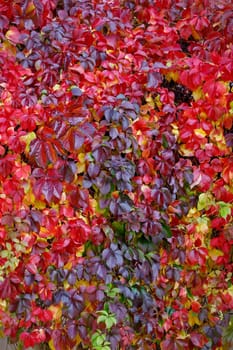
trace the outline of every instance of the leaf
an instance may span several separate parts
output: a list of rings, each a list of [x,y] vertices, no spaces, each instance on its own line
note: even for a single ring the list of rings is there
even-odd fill
[[[202,88],[200,85],[197,89],[192,92],[192,94],[194,98],[195,101],[197,101],[202,98],[203,98],[203,93]]]
[[[199,137],[202,138],[204,138],[206,135],[206,133],[203,129],[199,128],[198,129],[194,129],[194,134]]]
[[[29,272],[33,274],[36,274],[37,272],[38,266],[39,260],[40,262],[40,258],[39,256],[34,254],[35,255],[31,255],[27,262],[26,267]]]
[[[198,313],[196,313],[190,310],[188,313],[188,322],[191,327],[195,326],[196,325],[201,325],[201,321],[199,320]]]
[[[20,137],[21,140],[26,143],[26,147],[25,150],[26,154],[28,154],[30,150],[30,145],[33,140],[36,139],[36,135],[33,131],[28,133],[27,134]]]
[[[72,96],[77,97],[83,96],[82,95],[83,93],[81,89],[76,86],[72,86],[71,88]]]
[[[92,343],[94,347],[99,346],[105,345],[104,344],[106,337],[106,336],[99,331],[98,331],[94,333],[91,338]]]
[[[61,137],[61,141],[63,146],[67,151],[72,152],[79,149],[83,145],[84,141],[85,140],[83,134],[78,131],[77,131],[75,127],[70,127],[72,128],[69,128],[65,135]]]
[[[8,40],[10,40],[10,42],[16,45],[17,44],[22,43],[21,36],[21,35],[18,29],[17,28],[12,26],[6,33],[5,35]]]
[[[214,261],[217,261],[219,257],[224,256],[224,253],[220,250],[212,248],[209,250],[209,254],[208,254],[210,258]]]
[[[159,84],[162,80],[161,75],[159,72],[149,72],[148,75],[148,79],[147,88],[151,89],[152,88],[157,88]]]
[[[198,347],[199,348],[203,348],[204,346],[208,341],[206,337],[202,334],[197,333],[193,332],[192,334],[191,332],[190,338],[194,346]]]
[[[222,218],[226,219],[228,215],[231,215],[231,205],[228,203],[222,202],[218,202],[218,204],[220,207],[219,213]]]
[[[109,316],[105,321],[106,327],[107,329],[111,329],[113,325],[116,325],[117,324],[117,320],[116,320],[115,316]]]
[[[50,339],[48,343],[50,349],[52,350],[56,350],[54,344],[53,339]]]
[[[51,305],[49,308],[49,312],[50,310],[53,315],[53,318],[55,321],[59,321],[62,316],[62,309],[60,305],[56,306],[58,305]]]
[[[56,150],[54,147],[52,142],[48,141],[44,141],[39,139],[36,139],[31,142],[30,146],[30,150],[29,154],[30,158],[35,160],[37,165],[43,168],[45,168],[49,163],[55,163],[58,159],[58,155]]]
[[[171,238],[172,236],[172,234],[170,226],[164,223],[162,223],[163,232],[164,232],[167,238]]]
[[[229,133],[225,135],[226,145],[229,147],[233,147],[233,133]]]
[[[231,317],[228,326],[224,329],[223,334],[223,349],[226,350],[231,349],[233,345],[233,317]]]
[[[201,193],[199,196],[197,207],[198,210],[208,209],[214,202],[213,203],[213,198],[211,193],[207,192],[205,193]]]
[[[31,173],[31,167],[28,165],[24,165],[22,166],[15,171],[15,175],[19,180],[28,179]]]
[[[106,320],[106,316],[102,315],[97,318],[97,323],[103,322],[104,324]]]
[[[115,221],[112,224],[112,226],[115,232],[122,236],[124,235],[125,231],[125,224],[123,222],[119,222]]]
[[[46,172],[41,169],[37,168],[32,171],[32,176],[34,176],[36,180],[33,185],[33,191],[36,197],[41,199],[45,198],[48,203],[54,202],[58,202],[60,200],[63,188],[60,180],[60,176],[56,171],[52,169]]]
[[[61,251],[65,249],[65,248],[69,246],[70,242],[70,239],[68,238],[58,238],[57,240],[53,242],[53,250],[57,251]]]

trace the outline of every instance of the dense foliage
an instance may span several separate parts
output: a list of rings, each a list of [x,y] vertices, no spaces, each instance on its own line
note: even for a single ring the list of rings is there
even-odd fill
[[[160,349],[164,350],[229,349],[233,347],[233,285],[232,267],[233,251],[233,158],[232,154],[233,138],[233,48],[232,44],[233,22],[233,6],[231,0],[160,0],[95,1],[87,0],[0,0],[0,7],[0,287],[0,316],[2,332],[24,348],[47,342],[52,350],[82,349],[107,350]]]

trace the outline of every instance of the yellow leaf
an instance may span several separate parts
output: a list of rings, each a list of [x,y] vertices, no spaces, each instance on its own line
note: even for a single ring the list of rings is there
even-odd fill
[[[150,94],[146,99],[147,104],[152,107],[154,107],[154,101],[152,96]],[[159,96],[155,97],[158,99],[159,99]]]
[[[56,84],[53,86],[53,90],[56,91],[60,89],[62,87],[58,84]]]
[[[79,174],[85,172],[86,166],[86,164],[84,163],[78,163],[77,166],[77,173]]]
[[[187,333],[183,330],[182,329],[179,333],[178,337],[176,338],[179,339],[186,339],[188,337]]]
[[[172,134],[176,136],[179,136],[179,129],[177,125],[175,124],[171,124],[172,128]]]
[[[233,298],[233,285],[227,289],[226,293],[229,293]]]
[[[200,325],[201,323],[198,317],[198,314],[190,310],[188,314],[188,322],[191,327],[195,325]]]
[[[36,209],[45,209],[46,207],[46,203],[42,201],[36,200],[35,201],[33,204]]]
[[[78,346],[81,342],[82,340],[79,334],[78,334],[75,339],[76,344],[74,345]]]
[[[197,220],[197,224],[196,229],[197,233],[208,234],[210,230],[209,226],[210,222],[209,218],[205,217],[199,217]]]
[[[29,4],[26,9],[26,15],[28,16],[32,14],[35,9],[35,7],[33,3],[34,2],[29,2]]]
[[[188,213],[187,216],[188,218],[199,217],[200,215],[199,210],[198,212],[197,208],[191,208]]]
[[[159,109],[161,107],[162,105],[162,104],[160,100],[160,96],[158,94],[155,99],[155,102]]]
[[[178,72],[168,72],[170,73],[166,74],[166,77],[168,81],[172,81],[170,80],[177,81],[179,77],[179,76]]]
[[[0,49],[0,51],[6,51],[9,55],[9,53],[13,55],[14,56],[16,55],[17,49],[16,51],[16,46],[11,43],[8,41],[4,41]]]
[[[225,139],[223,133],[223,132],[220,128],[216,129],[217,128],[213,129],[210,133],[209,138],[210,136],[211,141],[216,142],[224,142],[225,144]]]
[[[82,257],[83,255],[84,249],[85,251],[84,245],[83,245],[79,247],[78,246],[76,253],[76,257]]]
[[[199,128],[198,129],[194,129],[194,132],[196,136],[203,138],[206,136],[206,133],[203,129]]]
[[[53,342],[53,339],[50,339],[49,343],[47,344],[49,344],[49,348],[52,350],[56,350]]]
[[[37,209],[42,209],[46,208],[46,203],[35,198],[35,196],[30,186],[27,186],[27,188],[25,188],[25,195],[23,200],[24,204],[29,206],[31,205],[35,207]]]
[[[13,26],[6,32],[5,36],[8,40],[14,44],[18,44],[19,42],[20,33],[18,29],[16,28],[18,27]]]
[[[200,118],[201,120],[209,118],[208,117],[208,116],[205,112],[201,111],[203,112],[200,112]]]
[[[213,259],[211,260],[216,261],[218,258],[219,257],[224,255],[225,254],[221,251],[217,249],[210,249],[208,255]]]
[[[191,157],[189,156],[194,156],[194,150],[184,148],[186,147],[186,145],[182,145],[184,144],[180,145],[180,152],[182,156]]]
[[[77,165],[77,173],[79,174],[85,171],[86,167],[86,160],[85,156],[86,157],[85,153],[79,153],[78,155],[78,159],[79,161]]]
[[[26,143],[26,147],[25,150],[26,154],[29,153],[30,147],[30,145],[31,141],[35,139],[36,138],[36,134],[33,132],[29,132],[31,133],[27,133],[26,135],[20,137],[20,140],[25,142]]]
[[[0,308],[4,310],[7,306],[7,304],[5,300],[0,300]]]
[[[199,99],[203,98],[203,92],[201,87],[199,87],[194,91],[192,93],[193,97],[195,101],[199,100]]]
[[[75,285],[77,287],[84,286],[88,286],[91,284],[87,281],[83,280],[78,280],[80,281],[77,281]]]
[[[51,232],[50,231],[50,235],[48,229],[44,227],[43,228],[41,225],[39,234],[40,238],[48,238],[52,237],[51,238],[53,237],[53,233]],[[40,239],[40,241],[44,241],[44,239]]]
[[[73,265],[71,261],[69,261],[64,267],[65,269],[70,270],[71,269]]]
[[[62,316],[62,309],[61,305],[51,305],[48,309],[52,312],[53,316],[53,319],[56,321],[60,321]]]
[[[202,38],[200,36],[194,28],[192,28],[192,37],[196,40],[198,41]]]

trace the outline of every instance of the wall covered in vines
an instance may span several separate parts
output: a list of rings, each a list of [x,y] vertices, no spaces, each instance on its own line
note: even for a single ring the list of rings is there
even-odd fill
[[[53,350],[85,349],[102,350],[153,350],[233,349],[233,278],[232,274],[233,244],[233,48],[232,44],[233,22],[233,6],[231,1],[151,0],[110,1],[72,0],[0,0],[0,325],[2,332],[23,349],[44,343]]]

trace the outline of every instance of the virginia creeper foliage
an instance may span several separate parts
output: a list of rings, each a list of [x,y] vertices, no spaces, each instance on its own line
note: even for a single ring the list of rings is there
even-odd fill
[[[232,245],[233,241],[233,101],[233,6],[231,0],[165,0],[107,0],[0,0],[0,304],[0,325],[4,334],[25,348],[44,343],[54,350],[85,349],[157,350],[228,349],[233,347],[232,311],[233,307]]]

